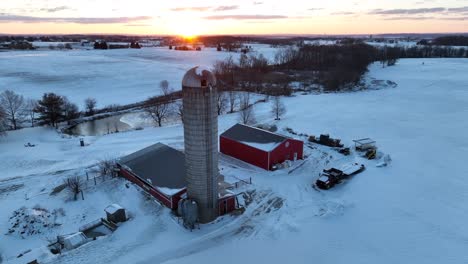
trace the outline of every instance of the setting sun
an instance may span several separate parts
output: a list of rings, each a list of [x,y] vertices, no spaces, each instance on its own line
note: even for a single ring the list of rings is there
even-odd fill
[[[202,27],[199,22],[194,21],[190,21],[186,22],[182,21],[172,26],[172,32],[188,40],[192,40],[204,32],[201,31]]]

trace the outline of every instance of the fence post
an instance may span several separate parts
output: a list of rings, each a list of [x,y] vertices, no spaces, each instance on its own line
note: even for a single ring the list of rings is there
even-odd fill
[[[84,196],[83,191],[82,189],[81,192],[82,200],[84,200]]]
[[[249,184],[252,184],[252,180],[251,179],[253,178],[249,177]]]
[[[94,176],[94,180],[95,186],[97,184],[96,181],[96,176]]]
[[[87,181],[89,181],[89,176],[87,170],[86,173]]]

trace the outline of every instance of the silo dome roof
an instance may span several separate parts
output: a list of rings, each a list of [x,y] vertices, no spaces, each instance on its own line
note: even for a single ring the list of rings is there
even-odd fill
[[[205,87],[210,85],[215,87],[216,83],[216,78],[214,74],[212,72],[205,68],[198,66],[189,70],[184,76],[182,82],[182,86],[196,88],[200,88]]]

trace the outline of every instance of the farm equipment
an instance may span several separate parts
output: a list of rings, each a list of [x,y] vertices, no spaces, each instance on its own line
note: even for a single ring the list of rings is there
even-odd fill
[[[376,141],[373,140],[369,138],[362,138],[364,139],[353,140],[355,143],[355,149],[358,151],[363,151],[361,152],[367,151],[370,149],[377,149],[376,145]]]
[[[366,151],[365,156],[367,159],[372,160],[376,158],[377,154],[377,149],[373,148],[374,149],[370,149]]]
[[[355,149],[358,151],[364,152],[364,157],[370,160],[376,159],[377,157],[377,150],[376,141],[373,140],[369,138],[362,138],[364,139],[353,140],[355,143]]]
[[[362,164],[355,163],[350,165],[345,166],[341,169],[333,168],[328,169],[324,169],[323,172],[317,180],[316,182],[316,186],[321,189],[329,189],[331,188],[345,179],[351,176],[359,173],[365,170],[365,166]]]
[[[327,134],[321,134],[319,138],[312,136],[309,137],[309,141],[315,143],[331,147],[336,147],[341,148],[345,145],[341,144],[341,139],[337,139],[329,138],[331,137]]]
[[[338,151],[339,153],[344,155],[346,156],[350,155],[351,151],[350,153],[350,148],[346,147],[348,148],[342,148],[338,149]]]

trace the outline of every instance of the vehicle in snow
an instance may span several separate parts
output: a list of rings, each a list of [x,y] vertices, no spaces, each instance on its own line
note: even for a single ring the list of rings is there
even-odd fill
[[[309,139],[309,141],[314,143],[323,145],[331,147],[334,147],[343,148],[344,145],[342,144],[340,139],[335,139],[331,138],[329,134],[321,134],[318,138],[314,136],[310,136]]]
[[[359,173],[365,170],[365,166],[362,164],[355,163],[350,165],[345,166],[341,169],[333,168],[328,169],[324,169],[323,172],[317,180],[316,182],[316,186],[321,189],[329,189],[340,182],[348,177]]]

